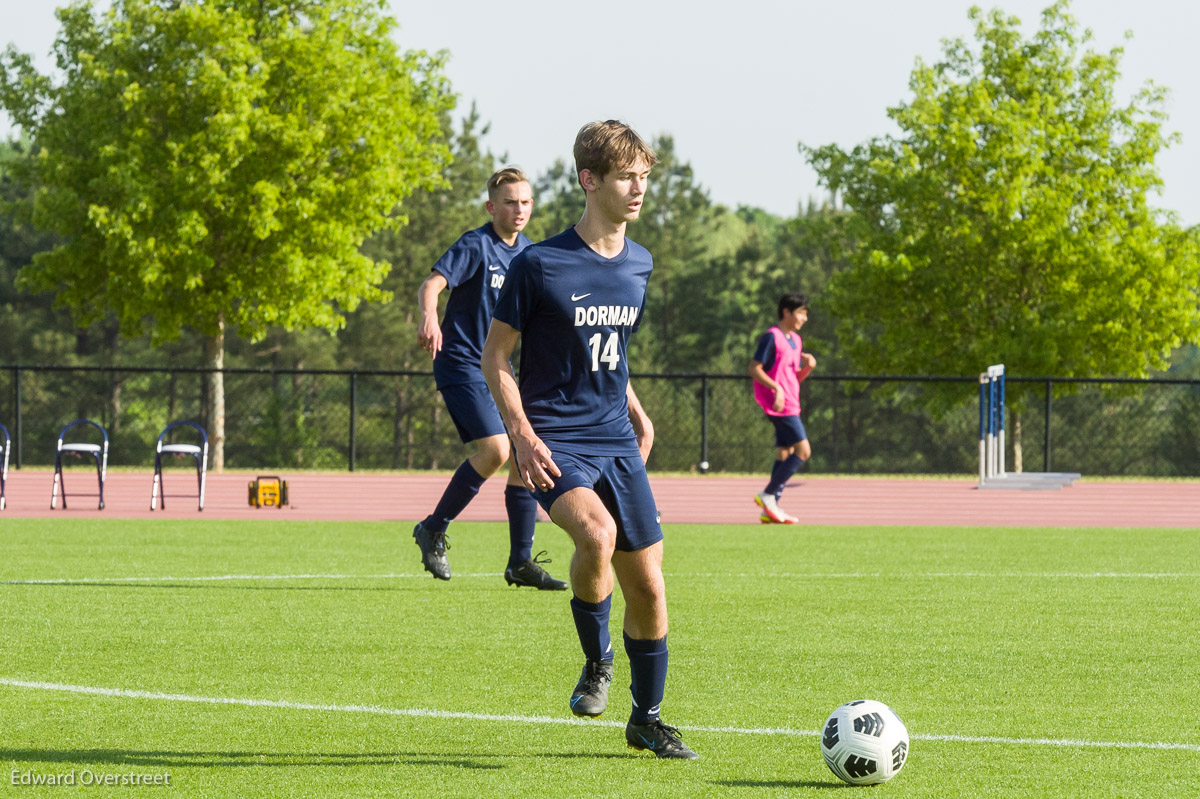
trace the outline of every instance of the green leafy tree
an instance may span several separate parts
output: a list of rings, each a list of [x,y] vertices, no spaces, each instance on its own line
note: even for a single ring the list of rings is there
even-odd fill
[[[18,289],[17,279],[20,269],[31,263],[35,254],[52,249],[57,244],[53,236],[33,230],[26,213],[32,201],[32,188],[24,184],[19,176],[28,173],[31,166],[30,148],[27,142],[17,141],[0,142],[0,363],[18,364],[60,361],[70,353],[74,343],[71,336],[72,325],[67,312],[54,310],[52,294],[31,295]]]
[[[830,357],[835,340],[833,321],[825,305],[824,289],[831,275],[841,264],[821,242],[827,239],[842,215],[824,207],[811,206],[790,219],[781,219],[759,209],[745,207],[717,217],[712,233],[709,252],[701,261],[702,268],[689,269],[678,285],[678,296],[687,298],[686,305],[678,310],[701,309],[703,324],[691,324],[675,335],[675,347],[682,361],[710,371],[744,372],[759,336],[776,320],[778,297],[787,292],[807,293],[812,311],[803,332],[805,347],[819,357],[823,373],[837,369]]]
[[[33,165],[29,142],[20,140],[0,143],[0,364],[111,365],[119,360],[137,364],[137,355],[148,349],[145,339],[131,342],[120,340],[115,317],[109,313],[86,327],[76,327],[67,308],[56,308],[52,292],[30,293],[19,288],[19,275],[39,254],[51,251],[62,241],[58,236],[36,230],[29,219],[35,189],[25,181]],[[113,437],[123,435],[121,420],[123,380],[112,375],[45,373],[37,380],[27,383],[23,393],[30,404],[56,410],[54,414],[26,414],[27,421],[42,437],[54,435],[71,415],[84,416],[102,414]]]
[[[29,57],[9,47],[0,63],[0,102],[35,144],[37,193],[32,221],[63,236],[63,243],[22,271],[29,290],[53,290],[83,326],[113,311],[127,336],[149,328],[155,342],[174,340],[188,324],[205,336],[207,366],[222,367],[227,328],[257,340],[271,327],[338,329],[346,311],[386,295],[378,286],[390,267],[363,254],[359,246],[371,233],[404,220],[391,212],[412,190],[436,185],[449,155],[438,115],[451,104],[440,58],[399,50],[390,36],[395,25],[381,0],[175,0],[119,0],[101,16],[84,2],[57,11],[62,27],[54,47],[61,81],[37,73]],[[224,416],[222,375],[214,373],[210,388],[215,469],[223,464]]]
[[[579,185],[573,162],[556,159],[546,172],[536,178],[533,184],[535,206],[533,214],[525,232],[535,243],[562,232],[579,221],[585,209],[585,193]]]
[[[632,365],[652,366],[666,371],[695,370],[697,365],[693,359],[684,358],[674,345],[675,339],[694,327],[696,308],[692,298],[678,290],[689,273],[703,268],[721,220],[729,214],[725,207],[713,204],[707,191],[697,182],[691,165],[678,157],[673,136],[662,135],[655,138],[652,145],[659,159],[652,173],[642,214],[629,228],[629,235],[653,254],[655,267],[653,277],[648,287],[646,308],[639,341],[630,356]]]
[[[776,300],[783,291],[801,289],[786,282],[787,269],[776,256],[778,220],[760,211],[745,208],[721,216],[717,226],[708,231],[712,235],[710,250],[677,277],[674,288],[679,304],[673,311],[686,322],[678,326],[672,340],[675,361],[683,371],[744,372],[756,338],[773,320]]]
[[[1094,53],[1062,1],[1043,11],[1041,29],[1023,39],[1015,17],[974,9],[976,47],[960,39],[945,42],[943,60],[931,65],[918,61],[910,80],[913,99],[888,111],[901,134],[875,139],[846,153],[836,146],[802,148],[823,182],[855,212],[837,235],[850,246],[847,268],[832,277],[830,304],[839,321],[839,341],[859,368],[869,372],[963,375],[1001,361],[1015,374],[1071,376],[1141,376],[1166,365],[1172,349],[1200,338],[1200,235],[1180,228],[1172,214],[1151,209],[1146,197],[1161,186],[1154,157],[1175,138],[1164,133],[1163,89],[1148,83],[1124,106],[1114,98],[1122,50]]]

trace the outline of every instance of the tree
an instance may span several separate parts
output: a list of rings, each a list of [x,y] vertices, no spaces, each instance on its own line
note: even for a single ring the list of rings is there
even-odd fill
[[[535,243],[562,232],[579,221],[585,209],[585,194],[579,183],[573,164],[557,158],[548,169],[533,182],[535,204],[533,214],[525,232]]]
[[[1005,362],[1011,374],[1073,376],[1143,376],[1166,365],[1171,351],[1182,343],[1200,341],[1200,230],[1183,231],[1172,214],[1151,209],[1146,196],[1162,185],[1153,161],[1175,137],[1163,134],[1165,90],[1148,83],[1123,107],[1114,99],[1121,49],[1103,53],[1080,49],[1091,41],[1068,13],[1068,4],[1060,1],[1043,12],[1041,28],[1030,38],[1022,39],[1016,18],[972,8],[977,48],[960,39],[945,42],[943,60],[931,66],[918,61],[910,80],[913,99],[888,111],[901,135],[873,139],[848,153],[833,145],[812,149],[800,146],[824,183],[855,212],[839,235],[854,243],[847,268],[833,277],[830,288],[841,344],[865,372],[970,375],[988,363]]]
[[[391,212],[412,190],[435,185],[449,156],[438,115],[451,104],[439,57],[399,50],[389,36],[395,25],[381,0],[117,0],[110,11],[97,17],[86,2],[57,11],[62,27],[54,48],[62,82],[37,74],[29,57],[9,48],[0,63],[0,101],[37,147],[33,223],[65,238],[52,252],[39,254],[21,276],[27,290],[53,290],[83,326],[113,311],[127,336],[149,328],[155,343],[174,340],[188,324],[206,336],[206,366],[222,368],[227,328],[257,340],[272,326],[338,328],[360,301],[385,298],[378,286],[389,268],[359,252],[363,240],[378,229],[405,221]],[[214,371],[211,382],[214,469],[223,464],[224,423],[222,374]]]
[[[825,287],[834,271],[841,266],[824,242],[832,241],[844,214],[811,204],[786,221],[757,208],[740,207],[736,212],[717,216],[710,243],[710,250],[701,267],[688,270],[676,293],[692,307],[703,309],[703,324],[693,326],[673,339],[682,361],[712,371],[744,371],[759,337],[776,320],[778,298],[787,291],[807,294],[812,312],[803,332],[805,349],[813,351],[820,360],[822,373],[837,371],[840,366],[831,356],[835,354],[834,324],[823,302]]]
[[[655,367],[669,371],[694,370],[696,363],[682,358],[674,348],[674,341],[693,327],[695,309],[690,298],[676,289],[691,271],[702,269],[719,224],[728,214],[727,208],[712,203],[707,191],[696,180],[690,163],[679,160],[672,135],[660,135],[653,140],[653,147],[659,159],[651,175],[642,214],[629,228],[629,235],[649,250],[654,258],[654,273],[648,288],[645,314],[637,348],[631,348],[630,363],[637,363],[638,350],[651,353]]]
[[[0,363],[32,363],[59,360],[71,352],[70,321],[65,312],[55,312],[51,295],[31,296],[16,288],[18,271],[31,262],[35,254],[54,248],[54,237],[36,232],[21,215],[21,207],[28,207],[32,198],[32,189],[22,185],[17,176],[30,168],[29,143],[17,140],[0,143]]]

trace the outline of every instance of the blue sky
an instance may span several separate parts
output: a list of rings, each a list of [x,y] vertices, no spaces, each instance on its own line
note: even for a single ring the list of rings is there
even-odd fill
[[[972,0],[917,0],[906,4],[877,0],[745,0],[721,4],[612,0],[603,4],[539,0],[506,4],[461,0],[391,0],[391,7],[401,26],[396,38],[405,49],[450,50],[448,75],[465,111],[473,101],[492,128],[484,143],[536,175],[558,158],[568,158],[575,131],[587,120],[621,118],[650,136],[667,132],[716,202],[753,205],[787,216],[809,197],[821,197],[815,175],[797,152],[797,142],[818,145],[834,142],[846,147],[895,131],[885,109],[909,98],[907,84],[915,59],[937,60],[942,38],[972,35],[967,13]],[[1186,225],[1200,224],[1200,56],[1194,35],[1200,30],[1200,4],[1184,0],[1075,0],[1070,11],[1095,34],[1094,49],[1125,48],[1119,96],[1127,100],[1147,79],[1169,88],[1169,127],[1184,138],[1159,157],[1158,166],[1166,186],[1154,205],[1176,211]],[[50,3],[0,0],[0,41],[36,55],[45,70],[57,26]],[[1049,0],[1008,0],[977,4],[1017,15],[1031,33]],[[0,114],[0,134],[10,128]]]

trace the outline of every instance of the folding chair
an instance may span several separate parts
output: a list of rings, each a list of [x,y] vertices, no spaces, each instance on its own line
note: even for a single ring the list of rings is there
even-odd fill
[[[63,453],[70,453],[80,457],[90,455],[95,459],[99,486],[99,509],[104,509],[104,492],[109,444],[107,432],[102,425],[87,419],[79,419],[68,424],[60,432],[57,443],[54,479],[52,492],[51,509],[56,509],[58,494],[61,486],[62,491],[63,507],[67,509],[67,503],[62,463]],[[74,428],[86,425],[90,425],[98,430],[102,438],[102,445],[81,441],[65,443],[64,439],[68,432]]]
[[[6,507],[5,489],[9,460],[9,456],[11,444],[11,438],[7,429],[1,422],[0,425],[0,432],[3,436],[3,440],[0,455],[0,511]]]
[[[204,506],[208,444],[206,432],[199,424],[189,421],[176,421],[167,425],[159,435],[156,446],[155,467],[150,508],[153,512],[157,505],[165,510],[165,488],[163,484],[162,459],[164,453],[173,454],[179,457],[190,455],[195,459],[198,484],[198,510],[202,511]],[[193,427],[199,434],[201,444],[175,443],[163,443],[171,429],[182,426]]]

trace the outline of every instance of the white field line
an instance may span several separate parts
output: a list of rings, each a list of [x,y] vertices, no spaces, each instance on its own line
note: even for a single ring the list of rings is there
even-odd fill
[[[1164,580],[1200,578],[1200,572],[1125,573],[1109,572],[1082,573],[1072,572],[967,572],[867,573],[856,572],[838,573],[798,573],[792,572],[757,574],[753,573],[667,573],[663,576],[676,579],[950,579],[958,578],[979,579],[1095,579]],[[351,574],[293,574],[170,576],[137,576],[23,579],[0,580],[0,585],[60,585],[106,583],[211,582],[262,581],[426,579],[430,576],[424,573]],[[503,575],[498,573],[455,574],[456,578],[495,578]]]
[[[377,715],[525,724],[546,724],[609,727],[622,727],[625,723],[618,721],[581,720],[576,718],[472,713],[414,708],[391,708],[368,705],[348,705],[305,703],[272,700],[200,696],[19,680],[0,677],[0,685],[31,690],[69,693],[144,700],[269,708],[290,710],[370,714]],[[1200,744],[1126,741],[1122,742],[1040,738],[1017,738],[990,736],[935,735],[911,735],[912,739],[929,741],[1034,746],[1200,751]],[[746,728],[730,726],[689,726],[683,728],[689,731],[746,735],[805,737],[819,737],[820,731],[783,728]]]

